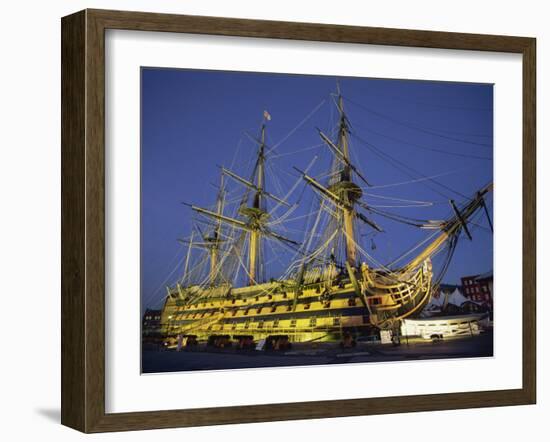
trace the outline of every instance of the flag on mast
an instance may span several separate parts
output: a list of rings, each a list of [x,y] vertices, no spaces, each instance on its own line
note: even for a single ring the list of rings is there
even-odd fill
[[[267,110],[264,110],[263,115],[265,120],[269,121],[271,120],[271,116]]]

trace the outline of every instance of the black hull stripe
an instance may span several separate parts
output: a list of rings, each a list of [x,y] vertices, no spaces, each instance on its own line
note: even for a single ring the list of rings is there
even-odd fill
[[[234,323],[255,322],[264,321],[283,320],[302,319],[314,317],[320,318],[333,317],[360,316],[368,316],[368,310],[361,306],[360,306],[341,309],[330,309],[295,312],[287,312],[264,315],[254,315],[242,316],[234,318],[229,316],[219,319],[218,323],[230,324]],[[172,321],[169,325],[181,325],[197,323],[201,321],[206,321],[208,317],[198,318]]]

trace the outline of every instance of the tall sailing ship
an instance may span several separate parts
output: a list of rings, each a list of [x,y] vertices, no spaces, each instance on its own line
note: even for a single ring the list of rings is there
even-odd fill
[[[283,334],[292,342],[337,341],[346,336],[372,335],[383,329],[398,330],[402,320],[419,314],[440,282],[451,260],[461,233],[472,239],[468,225],[473,215],[485,213],[492,229],[485,198],[492,189],[492,183],[480,189],[470,198],[459,203],[449,199],[449,218],[440,220],[422,220],[382,210],[364,201],[363,190],[371,185],[350,154],[351,125],[345,112],[344,99],[339,89],[333,99],[338,118],[336,126],[329,135],[318,129],[320,144],[331,153],[331,163],[320,177],[310,175],[311,162],[305,170],[295,169],[298,183],[305,183],[305,191],[314,193],[317,206],[307,218],[307,232],[300,238],[287,234],[284,225],[299,205],[290,201],[296,185],[285,196],[266,186],[271,150],[266,141],[266,132],[270,115],[265,111],[258,137],[251,137],[257,148],[251,173],[245,177],[223,166],[214,208],[206,208],[186,203],[195,215],[195,225],[189,237],[179,240],[188,247],[183,275],[174,286],[168,287],[161,318],[162,332],[167,339],[185,336],[204,341],[223,334],[233,339],[248,337],[251,341]],[[428,238],[401,254],[398,260],[384,264],[371,256],[358,233],[359,225],[374,233],[384,231],[379,219],[406,224],[412,228],[430,230]],[[279,278],[265,279],[273,262],[266,259],[266,246],[274,243],[284,248],[294,257],[285,266]],[[237,207],[229,214],[228,181],[240,188],[235,199]],[[437,273],[432,264],[435,254],[444,257]]]

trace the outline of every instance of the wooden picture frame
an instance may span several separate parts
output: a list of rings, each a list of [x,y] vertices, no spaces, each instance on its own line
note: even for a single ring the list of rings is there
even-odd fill
[[[536,401],[536,160],[535,143],[536,125],[535,70],[536,42],[534,38],[315,24],[99,10],[85,10],[62,18],[62,402],[61,419],[63,424],[84,432],[99,432],[285,420],[530,404]],[[298,40],[517,53],[523,57],[523,232],[523,385],[519,389],[291,403],[107,414],[105,408],[105,120],[105,29],[152,31]]]

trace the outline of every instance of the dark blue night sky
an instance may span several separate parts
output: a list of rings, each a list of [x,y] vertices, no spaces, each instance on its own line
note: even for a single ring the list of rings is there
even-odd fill
[[[320,156],[309,173],[317,177],[330,166],[328,148],[322,145],[316,127],[328,133],[338,120],[332,96],[336,91],[337,78],[333,77],[143,68],[142,73],[142,172],[141,275],[142,307],[159,307],[169,285],[181,277],[186,249],[176,239],[190,235],[193,216],[190,208],[182,205],[183,201],[210,208],[215,203],[216,189],[211,183],[219,183],[219,165],[231,166],[242,174],[256,153],[257,147],[244,133],[258,134],[265,109],[273,118],[267,123],[268,145],[277,147],[271,153],[269,173],[278,177],[267,181],[268,191],[279,194],[278,184],[287,191],[299,178],[292,166],[304,169],[315,154]],[[450,215],[449,198],[460,204],[493,179],[493,85],[439,82],[353,78],[338,78],[352,132],[351,143],[352,159],[372,184],[363,199],[370,204],[399,214],[426,219],[442,219]],[[448,283],[460,283],[461,276],[487,272],[493,269],[493,239],[484,217],[478,217],[470,227],[474,237],[472,243],[462,234],[452,263],[444,279]],[[366,229],[363,238],[364,247],[382,262],[387,263],[431,233],[380,218],[374,218],[387,232],[374,236]],[[289,201],[306,201],[292,215],[293,219],[310,212],[313,193],[301,183]],[[406,206],[410,203],[401,200],[431,202],[430,206],[388,208],[384,206]],[[275,261],[267,277],[277,277],[283,269]],[[302,241],[298,232],[300,220],[286,234]],[[486,201],[492,214],[492,195]],[[288,136],[308,116],[304,124]],[[438,184],[424,177],[434,177]]]

